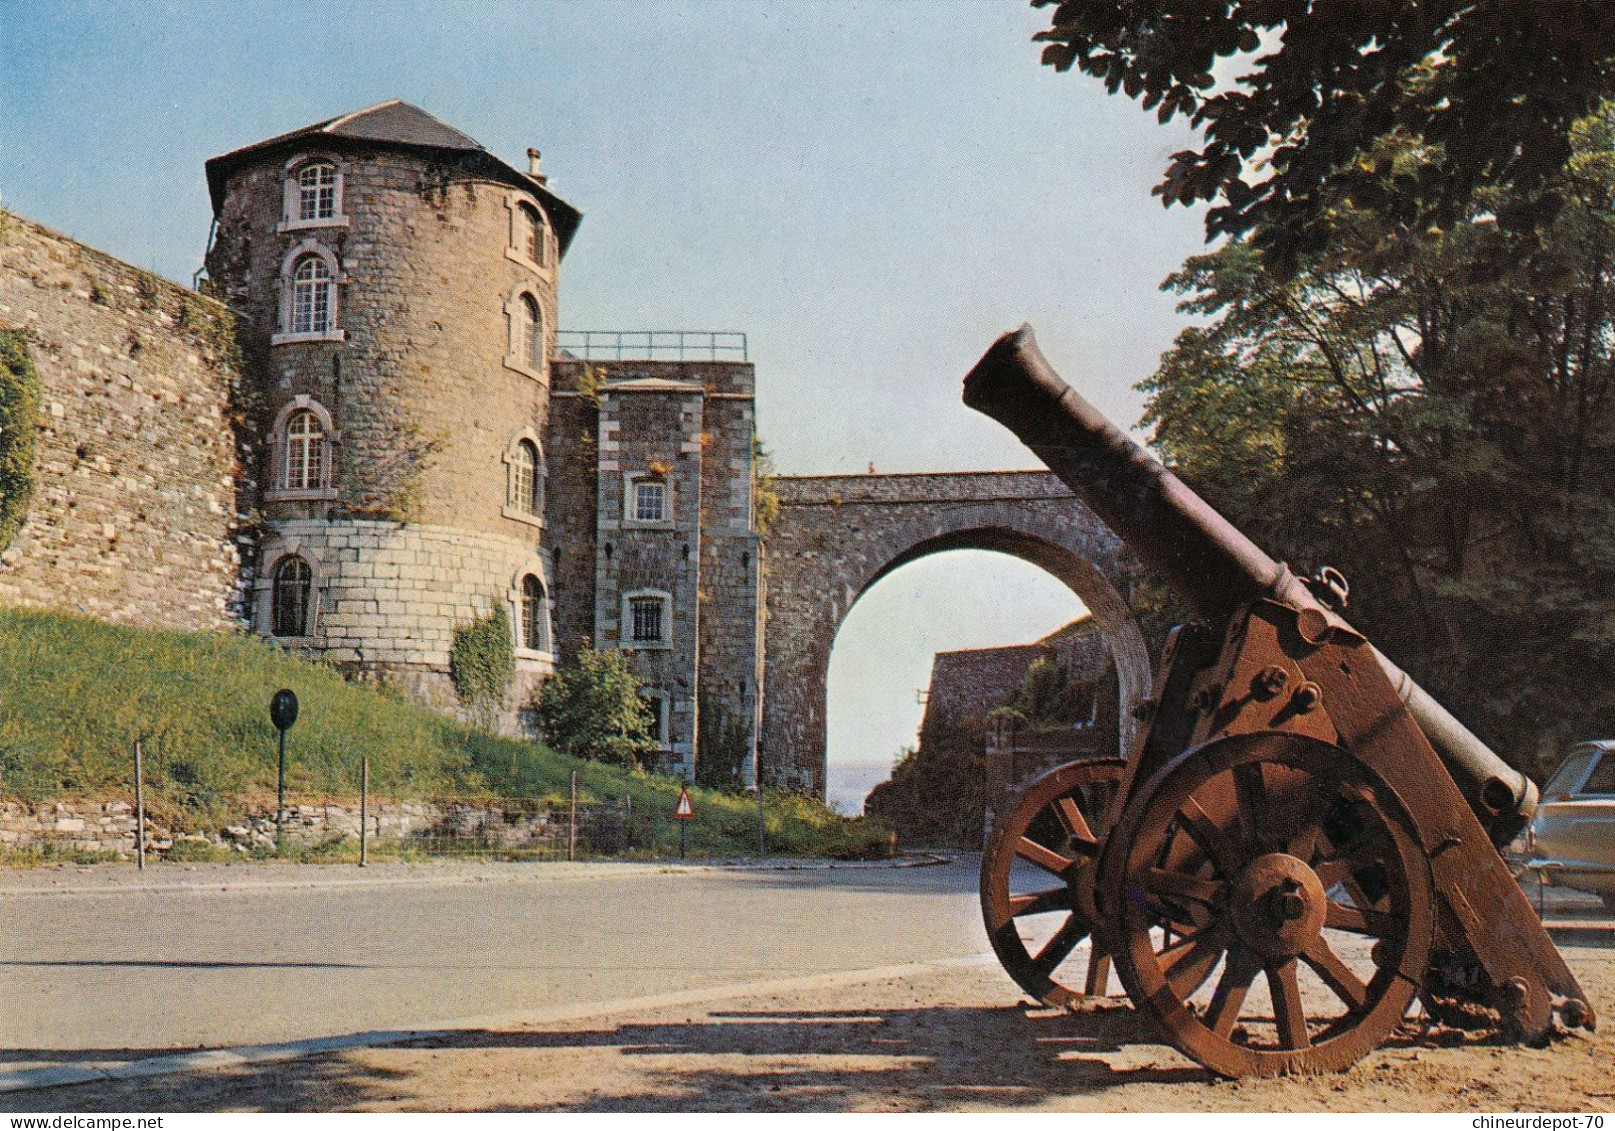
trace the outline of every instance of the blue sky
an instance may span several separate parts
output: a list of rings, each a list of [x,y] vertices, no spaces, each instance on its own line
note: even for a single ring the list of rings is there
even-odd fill
[[[1012,436],[958,404],[958,380],[998,332],[1029,319],[1055,364],[1106,412],[1130,425],[1140,412],[1133,388],[1184,322],[1157,284],[1202,243],[1199,213],[1162,207],[1148,193],[1170,154],[1190,139],[1088,79],[1043,68],[1030,38],[1048,16],[1012,0],[791,3],[104,3],[0,0],[0,196],[7,207],[122,258],[185,282],[200,263],[210,216],[201,164],[208,156],[393,96],[414,102],[521,168],[527,146],[541,147],[552,186],[586,214],[562,271],[562,327],[746,330],[758,369],[760,431],[784,473],[1035,467]],[[837,645],[832,682],[832,758],[883,760],[912,738],[931,651],[1031,639],[1076,611],[1075,599],[1032,567],[981,553],[922,561],[890,575],[854,611]]]

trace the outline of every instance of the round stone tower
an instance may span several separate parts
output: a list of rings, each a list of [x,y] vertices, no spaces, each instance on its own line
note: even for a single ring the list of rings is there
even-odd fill
[[[516,702],[552,668],[550,563],[544,523],[545,454],[558,266],[581,215],[547,188],[532,150],[526,174],[504,164],[470,138],[404,102],[391,101],[237,150],[206,163],[216,228],[205,263],[213,293],[237,311],[251,385],[243,397],[260,440],[250,491],[263,518],[255,571],[254,630],[361,675],[395,680],[419,698],[450,706],[449,655],[456,630],[503,607],[511,625],[517,656]]]

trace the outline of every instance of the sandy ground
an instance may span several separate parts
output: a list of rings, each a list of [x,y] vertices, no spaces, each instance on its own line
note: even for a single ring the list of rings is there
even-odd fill
[[[1227,1111],[1615,1111],[1615,1037],[1608,1022],[1600,1034],[1566,1036],[1543,1048],[1484,1045],[1446,1048],[1409,1031],[1341,1076],[1234,1082],[1217,1080],[1158,1041],[1126,1005],[1080,1015],[1029,1007],[992,964],[936,964],[907,977],[655,1009],[603,1019],[465,1029],[401,1047],[347,1050],[284,1063],[16,1093],[0,1097],[5,1110],[104,1111],[562,1110],[567,1111]],[[1565,939],[1561,947],[1592,998],[1609,1015],[1615,1002],[1615,948]]]

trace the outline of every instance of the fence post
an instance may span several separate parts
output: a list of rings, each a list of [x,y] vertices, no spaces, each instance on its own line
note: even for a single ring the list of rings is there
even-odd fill
[[[633,813],[631,793],[624,793],[624,819],[623,846],[625,851],[632,849],[632,819]]]
[[[577,771],[573,770],[570,781],[571,787],[570,814],[568,840],[568,862],[575,860],[577,832],[577,801],[578,797],[577,776]]]
[[[136,838],[137,870],[143,871],[145,866],[144,812],[143,795],[143,768],[141,739],[137,738],[134,744],[135,806],[136,812]]]
[[[369,761],[367,755],[361,759],[361,781],[360,814],[361,821],[360,836],[360,852],[359,867],[366,867],[368,862],[367,850],[368,846],[368,800],[369,778]]]

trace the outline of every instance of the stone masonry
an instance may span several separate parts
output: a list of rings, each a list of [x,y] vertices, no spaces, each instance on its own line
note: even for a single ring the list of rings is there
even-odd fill
[[[36,491],[28,522],[0,559],[0,602],[80,612],[111,621],[184,629],[227,627],[240,615],[242,575],[238,547],[238,461],[232,420],[238,377],[230,364],[231,320],[222,306],[9,213],[0,212],[0,326],[25,330],[43,388],[36,458]]]

